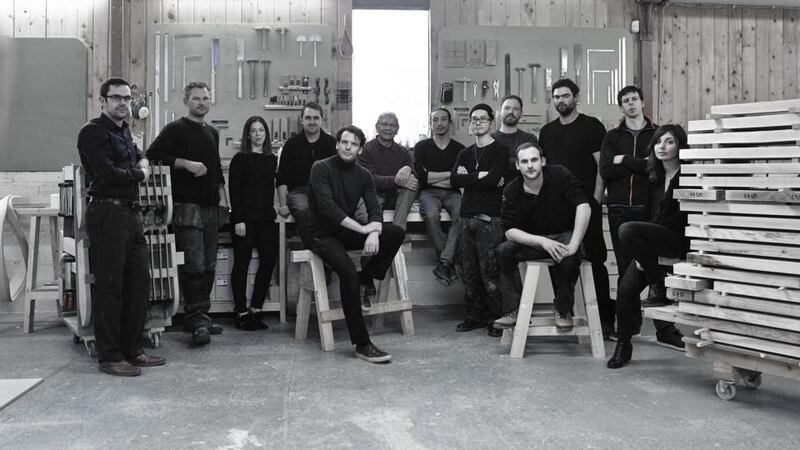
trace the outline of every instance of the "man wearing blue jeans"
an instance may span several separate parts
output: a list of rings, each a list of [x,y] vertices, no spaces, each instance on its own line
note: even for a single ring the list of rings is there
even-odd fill
[[[433,137],[419,142],[414,147],[414,162],[420,188],[419,198],[420,212],[425,221],[427,234],[433,244],[436,255],[437,266],[432,270],[437,280],[447,286],[451,285],[458,277],[454,267],[454,258],[457,244],[461,198],[461,192],[450,184],[450,173],[458,154],[465,147],[450,137],[451,116],[447,109],[441,107],[434,110],[430,117]],[[450,214],[451,222],[447,233],[443,232],[440,215],[443,208]]]
[[[210,100],[208,88],[203,82],[191,82],[184,88],[184,104],[187,108],[187,115],[165,126],[146,152],[149,159],[171,167],[172,189],[174,208],[172,223],[175,234],[177,250],[184,253],[184,264],[179,267],[179,278],[185,309],[184,330],[192,332],[192,343],[199,346],[210,343],[210,334],[221,334],[222,328],[212,323],[208,315],[210,308],[210,295],[214,285],[219,222],[227,220],[228,204],[219,154],[219,136],[215,128],[205,123],[204,119],[209,110]]]
[[[551,273],[555,294],[554,315],[556,328],[565,332],[573,327],[572,312],[574,301],[574,286],[578,278],[581,260],[580,247],[590,220],[591,208],[579,181],[563,166],[543,166],[542,149],[529,143],[518,147],[516,165],[521,175],[505,187],[503,194],[502,220],[507,240],[499,246],[497,259],[500,266],[504,316],[494,322],[497,328],[509,328],[515,326],[522,290],[522,284],[518,266],[519,262],[538,259],[551,259],[556,263]]]
[[[355,346],[356,356],[371,363],[388,362],[392,357],[372,343],[365,325],[359,299],[361,290],[374,289],[374,279],[383,279],[405,237],[404,231],[395,225],[382,223],[382,215],[378,202],[371,174],[355,162],[366,136],[358,127],[348,126],[337,131],[337,155],[315,162],[312,167],[309,182],[309,229],[311,249],[339,277],[342,308],[351,341]],[[362,256],[368,258],[358,273],[346,250],[362,249]],[[355,220],[355,214],[362,197],[367,208],[368,224],[362,224]]]

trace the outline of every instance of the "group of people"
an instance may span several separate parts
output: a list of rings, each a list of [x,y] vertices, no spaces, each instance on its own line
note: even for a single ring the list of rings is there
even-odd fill
[[[441,106],[430,113],[432,137],[416,143],[412,152],[394,141],[400,123],[391,111],[378,116],[375,139],[368,141],[360,128],[346,125],[333,136],[322,130],[323,108],[315,103],[306,103],[301,112],[302,131],[285,142],[279,158],[272,153],[267,122],[258,115],[245,121],[239,151],[231,161],[226,195],[217,130],[204,121],[210,105],[208,86],[194,81],[184,88],[185,116],[165,126],[144,154],[134,145],[127,122],[131,97],[127,81],[111,77],[100,89],[101,115],[84,126],[78,138],[79,154],[90,184],[86,226],[91,243],[93,314],[100,369],[113,375],[134,376],[144,367],[164,364],[164,358],[144,354],[140,339],[147,309],[148,254],[137,209],[138,184],[149,176],[149,160],[172,167],[173,223],[177,250],[183,252],[185,262],[178,270],[184,305],[184,327],[195,346],[207,345],[223,329],[208,316],[214,282],[218,229],[230,220],[234,254],[232,275],[235,327],[248,331],[268,328],[260,317],[278,251],[276,216],[293,216],[302,243],[324,261],[326,272],[338,275],[345,322],[357,356],[370,362],[386,362],[392,357],[371,342],[363,317],[377,294],[374,281],[383,279],[404,239],[408,213],[416,199],[435,253],[434,277],[447,287],[462,279],[467,313],[455,331],[466,332],[485,327],[494,338],[515,324],[522,287],[518,262],[544,258],[553,260],[554,318],[558,330],[571,330],[574,290],[582,257],[592,265],[604,337],[618,340],[608,368],[623,367],[632,357],[631,337],[641,330],[640,294],[649,285],[648,305],[665,304],[664,271],[658,264],[658,256],[676,257],[686,252],[685,219],[672,195],[679,173],[678,149],[686,147],[686,134],[679,125],[655,126],[643,113],[644,98],[639,88],[627,85],[617,96],[624,119],[607,133],[599,119],[577,112],[579,87],[569,79],[558,80],[551,88],[558,118],[542,127],[539,138],[518,128],[524,102],[515,94],[502,99],[498,129],[491,133],[495,118],[492,106],[477,103],[469,112],[472,144],[467,147],[451,138],[451,111]],[[616,303],[610,298],[601,210],[604,195],[620,278]],[[672,323],[656,322],[658,341],[682,348],[681,335]],[[247,271],[253,249],[258,250],[259,266],[249,304],[246,295]],[[346,251],[362,250],[361,271],[356,268]],[[394,210],[393,223],[383,223],[383,209]],[[439,220],[442,209],[452,217],[448,226]]]

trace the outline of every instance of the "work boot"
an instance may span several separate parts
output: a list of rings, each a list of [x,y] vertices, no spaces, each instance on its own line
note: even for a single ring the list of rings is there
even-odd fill
[[[573,327],[573,320],[571,312],[561,313],[554,309],[554,314],[555,324],[557,331],[562,332],[570,331]]]
[[[451,286],[450,274],[451,268],[448,263],[444,261],[440,261],[437,265],[432,271],[438,282],[439,282],[445,286]]]
[[[499,328],[494,327],[492,324],[489,324],[487,328],[487,334],[491,337],[501,337],[503,333],[503,330]]]
[[[122,361],[106,361],[99,363],[98,368],[99,370],[115,376],[131,377],[141,375],[142,371],[137,367],[124,360]]]
[[[612,358],[607,363],[607,367],[611,369],[621,368],[627,364],[631,360],[632,354],[632,345],[630,340],[621,340],[617,342]]]
[[[202,325],[198,325],[193,329],[192,334],[192,343],[196,346],[201,346],[209,344],[211,340],[210,334],[207,326]]]
[[[685,344],[682,340],[683,335],[680,332],[674,325],[669,325],[669,326],[656,332],[657,343],[672,349],[681,350],[685,349]]]
[[[646,299],[641,301],[641,307],[649,307],[662,306],[666,305],[670,303],[666,297],[666,288],[662,279],[660,283],[653,283],[649,284],[648,294]]]

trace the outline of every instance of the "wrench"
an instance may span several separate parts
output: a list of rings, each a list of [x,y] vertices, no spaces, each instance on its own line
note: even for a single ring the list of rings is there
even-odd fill
[[[494,98],[495,102],[499,101],[499,80],[495,79],[492,83]]]
[[[473,99],[474,101],[477,97],[477,93],[478,87],[480,83],[479,81],[472,81],[473,91]]]
[[[532,75],[531,102],[535,104],[537,101],[536,84],[538,73],[538,69],[542,65],[538,63],[532,63],[528,65],[531,69]]]

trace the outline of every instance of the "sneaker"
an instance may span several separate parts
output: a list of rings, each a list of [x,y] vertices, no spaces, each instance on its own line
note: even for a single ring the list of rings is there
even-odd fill
[[[662,330],[657,331],[656,336],[657,342],[666,347],[679,350],[683,350],[685,348],[685,344],[682,340],[683,335],[680,332],[674,325],[670,325],[670,326]]]
[[[518,308],[513,310],[506,313],[500,318],[494,321],[494,327],[501,329],[510,328],[515,327],[518,313]]]
[[[200,346],[209,344],[211,340],[209,331],[206,326],[197,326],[192,332],[192,343],[196,346]]]
[[[437,265],[432,271],[438,282],[439,282],[445,286],[451,286],[449,265],[442,261],[440,261]]]
[[[356,345],[355,352],[357,357],[371,363],[381,363],[391,361],[391,355],[379,349],[371,342],[363,345]]]
[[[562,332],[570,331],[573,327],[573,321],[571,313],[561,313],[554,309],[555,324],[557,331]]]
[[[367,286],[361,285],[361,306],[362,312],[368,312],[371,308],[376,296],[376,289],[372,286]]]

